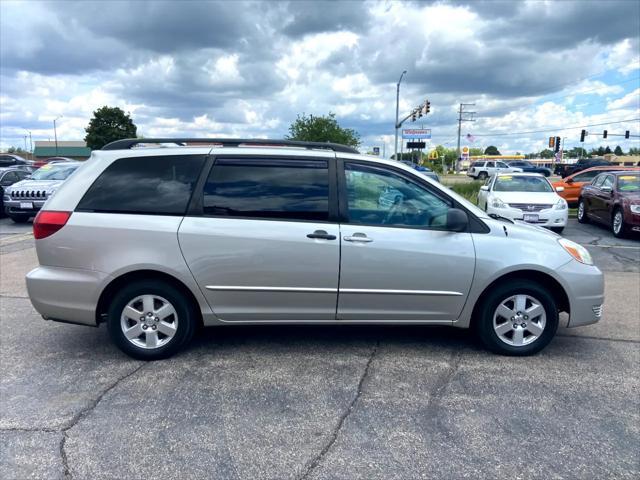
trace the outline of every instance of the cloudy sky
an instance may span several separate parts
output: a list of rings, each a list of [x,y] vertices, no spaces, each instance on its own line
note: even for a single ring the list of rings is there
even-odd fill
[[[81,140],[93,110],[103,105],[119,106],[131,114],[142,136],[218,136],[282,138],[298,113],[321,114],[335,111],[340,123],[361,133],[364,148],[385,143],[387,154],[393,149],[396,83],[403,69],[408,72],[402,83],[400,109],[405,114],[428,97],[433,112],[421,122],[405,126],[432,128],[434,144],[455,145],[458,103],[476,103],[477,122],[463,124],[463,132],[476,136],[475,146],[497,145],[502,152],[537,151],[545,147],[549,135],[564,136],[568,147],[578,145],[581,126],[594,133],[640,131],[640,2],[633,0],[611,1],[468,1],[396,2],[388,1],[176,2],[0,1],[0,148],[24,145],[24,134],[30,129],[34,140],[54,138],[52,120],[58,116],[58,139]],[[639,146],[638,139],[604,141],[591,135],[584,147],[619,144],[625,149]]]

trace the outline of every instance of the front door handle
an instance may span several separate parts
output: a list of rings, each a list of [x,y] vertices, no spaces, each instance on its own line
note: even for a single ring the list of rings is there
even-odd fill
[[[317,239],[334,240],[337,238],[335,235],[329,234],[324,230],[317,230],[312,233],[308,234],[307,233],[307,237],[313,239]]]
[[[368,237],[364,233],[356,232],[351,236],[347,236],[343,237],[344,240],[349,242],[368,243],[372,242],[374,240]]]

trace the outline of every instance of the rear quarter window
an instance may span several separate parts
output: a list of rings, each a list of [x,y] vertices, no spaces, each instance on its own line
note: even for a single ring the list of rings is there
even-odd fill
[[[174,215],[184,215],[198,177],[205,161],[205,155],[189,155],[175,156],[159,156],[131,157],[119,159],[112,163],[95,181],[78,204],[77,210],[110,213],[128,213]]]

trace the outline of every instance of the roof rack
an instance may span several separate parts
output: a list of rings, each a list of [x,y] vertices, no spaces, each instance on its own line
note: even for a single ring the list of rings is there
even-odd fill
[[[331,150],[335,152],[352,153],[359,154],[358,150],[352,147],[340,144],[327,142],[312,142],[288,140],[262,139],[240,139],[218,138],[140,138],[136,139],[126,139],[114,141],[102,147],[102,150],[114,150],[129,149],[141,144],[174,144],[178,146],[195,146],[198,144],[218,144],[224,147],[258,146],[273,147],[293,147],[311,149],[322,149]]]

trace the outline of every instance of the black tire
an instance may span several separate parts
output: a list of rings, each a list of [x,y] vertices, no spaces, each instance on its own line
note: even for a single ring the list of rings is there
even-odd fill
[[[474,326],[479,338],[486,348],[495,353],[512,356],[523,356],[532,355],[538,352],[548,345],[557,331],[559,320],[557,307],[553,297],[547,289],[535,282],[526,280],[517,280],[499,285],[491,290],[483,300],[476,312],[476,318],[474,318]],[[545,310],[546,324],[540,336],[528,344],[520,346],[512,346],[500,339],[493,326],[493,314],[502,302],[513,295],[528,295],[535,298]]]
[[[192,338],[198,324],[196,307],[190,299],[181,291],[170,284],[159,280],[137,281],[125,286],[115,294],[107,312],[107,326],[112,340],[123,352],[132,357],[141,360],[157,360],[167,358],[173,355],[183,348]],[[154,295],[166,299],[174,308],[178,318],[177,327],[174,335],[166,344],[156,348],[148,349],[135,345],[127,339],[121,327],[121,316],[124,309],[132,300],[143,295]]]
[[[543,173],[544,177],[549,177],[551,176],[551,172],[549,170],[545,170]]]
[[[561,234],[563,231],[565,227],[549,227],[551,228],[549,229],[558,234]]]
[[[589,223],[589,219],[587,214],[587,210],[586,203],[581,199],[579,199],[578,206],[577,219],[579,223],[583,223],[584,224]]]
[[[31,215],[15,214],[9,214],[9,216],[13,221],[13,222],[21,224],[27,223],[31,217]]]
[[[485,171],[478,173],[478,180],[484,181],[486,180],[488,176],[487,172],[483,172]]]
[[[623,238],[626,234],[626,226],[624,222],[624,215],[623,211],[619,208],[615,208],[612,216],[611,223],[611,229],[614,236],[618,238]],[[616,216],[620,216],[620,224],[617,228],[616,221]],[[617,230],[615,229],[620,228]]]

